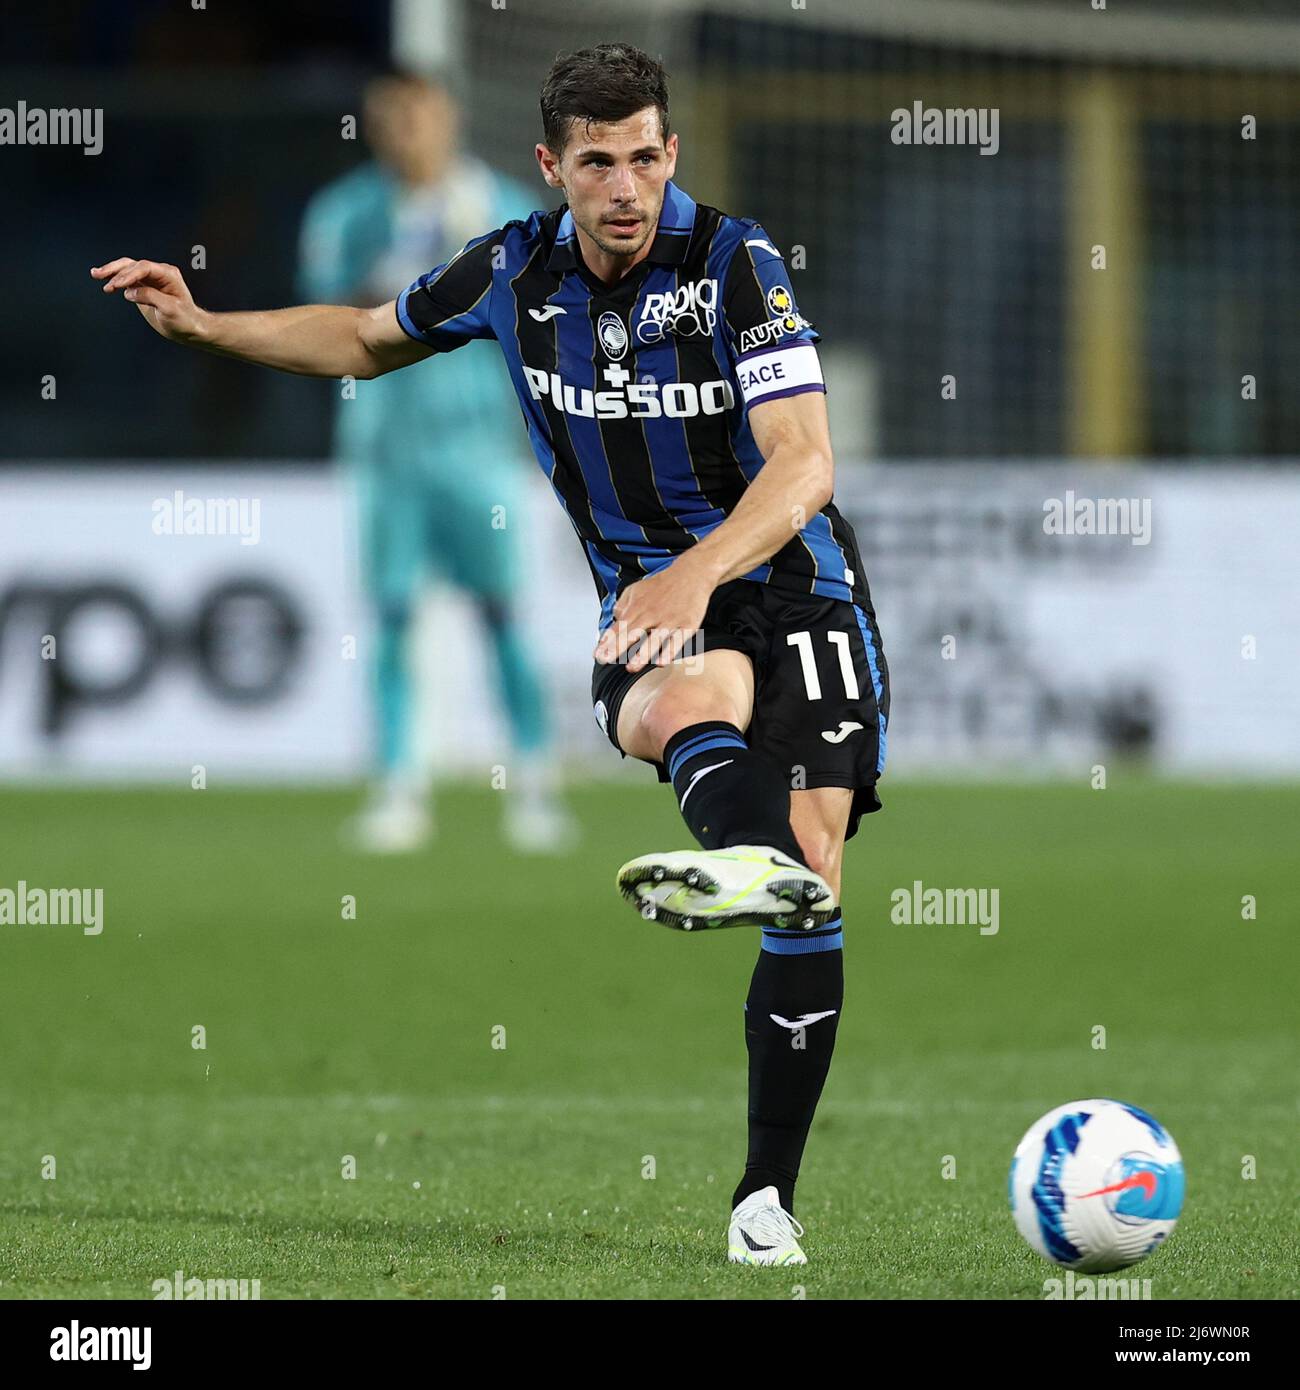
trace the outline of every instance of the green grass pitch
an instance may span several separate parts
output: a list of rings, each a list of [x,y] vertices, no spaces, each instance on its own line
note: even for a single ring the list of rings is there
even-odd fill
[[[1057,1103],[1098,1094],[1124,1098],[1153,1111],[1175,1134],[1188,1168],[1188,1201],[1173,1240],[1136,1270],[1157,1297],[1297,1297],[1297,981],[1296,786],[1170,786],[1112,768],[1110,787],[894,784],[848,851],[845,884],[847,999],[834,1067],[810,1142],[798,1198],[811,1265],[800,1271],[732,1268],[724,1262],[726,1208],[744,1151],[742,1004],[758,940],[749,930],[687,936],[638,920],[612,889],[615,868],[633,854],[686,843],[670,797],[645,779],[573,789],[587,838],[575,857],[522,862],[496,847],[498,792],[452,787],[440,799],[441,839],[426,855],[375,861],[341,851],[336,830],[356,799],[343,793],[6,790],[0,839],[0,885],[103,887],[105,928],[97,938],[70,927],[0,926],[0,1297],[150,1297],[156,1278],[259,1278],[263,1297],[666,1298],[1040,1298],[1052,1270],[1019,1241],[1005,1202],[1010,1152],[1029,1123]],[[931,886],[999,888],[1000,930],[891,924],[890,891],[918,879]],[[1242,920],[1245,894],[1258,901],[1257,920]]]

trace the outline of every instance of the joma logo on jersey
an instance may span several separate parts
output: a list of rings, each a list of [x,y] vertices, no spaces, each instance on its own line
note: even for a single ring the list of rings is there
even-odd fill
[[[716,321],[717,279],[705,279],[681,285],[676,291],[647,293],[636,329],[637,341],[648,344],[661,341],[667,332],[682,336],[712,334]]]
[[[564,382],[559,374],[524,365],[523,371],[533,400],[549,399],[556,410],[566,414],[600,419],[637,418],[680,418],[724,413],[734,405],[735,396],[730,381],[718,380],[701,383],[679,382],[635,381],[625,368],[613,364],[600,372],[612,389],[595,391]]]

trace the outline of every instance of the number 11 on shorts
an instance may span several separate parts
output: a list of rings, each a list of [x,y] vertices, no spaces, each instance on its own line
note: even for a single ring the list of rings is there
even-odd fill
[[[798,649],[808,700],[813,701],[822,699],[822,689],[813,651],[813,637],[809,630],[787,635],[787,644],[794,646]],[[861,698],[849,648],[849,633],[845,631],[827,631],[826,638],[838,649],[839,664],[847,699],[855,701]]]

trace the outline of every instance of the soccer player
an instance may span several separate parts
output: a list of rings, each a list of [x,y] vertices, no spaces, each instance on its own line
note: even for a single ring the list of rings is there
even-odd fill
[[[843,999],[842,922],[838,899],[843,848],[863,813],[877,810],[888,713],[888,673],[854,535],[832,503],[833,465],[815,331],[798,311],[781,254],[761,225],[696,203],[674,181],[679,139],[669,131],[667,80],[658,62],[628,45],[604,44],[558,59],[542,87],[543,140],[534,151],[544,179],[567,203],[477,236],[456,255],[374,310],[316,305],[265,312],[213,314],[196,306],[176,267],[122,257],[92,271],[108,291],[123,291],[162,336],[292,372],[370,378],[481,338],[494,338],[507,361],[535,454],[582,542],[601,602],[592,686],[596,719],[618,751],[650,763],[671,786],[699,848],[639,856],[619,870],[618,886],[644,916],[686,931],[752,924],[762,940],[746,1003],[749,1146],[729,1225],[728,1258],[747,1264],[804,1264],[793,1194],[809,1128],[829,1065]]]
[[[503,799],[505,836],[519,852],[558,852],[573,840],[573,825],[557,801],[548,749],[546,694],[518,612],[522,445],[509,377],[489,345],[484,342],[449,360],[444,372],[392,374],[356,385],[356,397],[337,403],[334,448],[357,490],[365,583],[378,624],[374,684],[379,776],[366,809],[348,826],[349,838],[366,851],[385,853],[418,849],[433,832],[429,788],[413,757],[409,637],[416,600],[428,570],[447,579],[473,600],[494,655],[492,668],[510,728],[513,751],[510,794]],[[300,288],[307,300],[372,303],[391,299],[429,265],[444,261],[480,229],[528,215],[532,194],[457,148],[458,110],[443,84],[408,73],[391,73],[371,81],[365,93],[365,131],[375,156],[317,193],[307,208],[301,240]]]

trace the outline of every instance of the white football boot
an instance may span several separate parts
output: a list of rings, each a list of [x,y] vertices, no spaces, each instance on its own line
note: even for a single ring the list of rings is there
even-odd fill
[[[734,1263],[761,1266],[790,1266],[807,1264],[807,1259],[796,1238],[805,1234],[802,1226],[780,1206],[778,1191],[773,1185],[749,1195],[734,1210],[731,1217],[728,1236],[728,1261]]]
[[[698,849],[645,855],[627,862],[617,873],[617,887],[645,919],[686,931],[738,926],[758,926],[813,930],[826,924],[839,909],[835,893],[822,877],[768,846],[733,846],[717,850]]]

